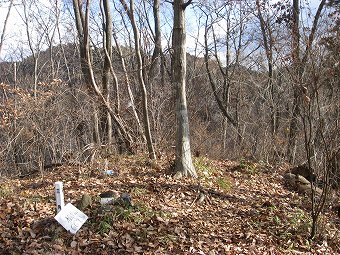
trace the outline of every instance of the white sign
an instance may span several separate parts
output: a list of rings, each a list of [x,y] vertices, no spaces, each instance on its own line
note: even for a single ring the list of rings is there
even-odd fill
[[[55,182],[55,191],[56,201],[57,213],[59,213],[64,206],[64,200],[63,183],[61,182]]]
[[[61,211],[54,217],[65,229],[73,234],[77,234],[76,233],[86,221],[88,218],[88,216],[71,204],[69,202],[67,205],[63,207]]]

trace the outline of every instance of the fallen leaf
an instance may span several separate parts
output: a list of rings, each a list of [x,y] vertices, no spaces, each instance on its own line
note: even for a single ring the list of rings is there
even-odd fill
[[[72,241],[70,245],[72,249],[73,248],[76,248],[78,243],[76,241]]]

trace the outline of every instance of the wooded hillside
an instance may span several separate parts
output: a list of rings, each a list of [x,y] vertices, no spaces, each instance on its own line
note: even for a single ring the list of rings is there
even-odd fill
[[[257,243],[263,230],[266,242],[255,248],[254,254],[267,244],[279,253],[291,249],[322,253],[319,243],[308,243],[317,237],[319,241],[338,238],[338,223],[332,217],[339,203],[340,169],[340,121],[339,1],[328,0],[312,1],[289,0],[279,1],[254,0],[236,1],[195,1],[189,0],[159,1],[122,0],[82,1],[7,0],[0,2],[0,11],[6,14],[0,20],[0,175],[5,185],[2,203],[8,214],[17,211],[23,215],[33,208],[34,212],[31,221],[24,224],[3,214],[3,222],[10,222],[13,235],[16,227],[23,244],[22,249],[26,249],[38,235],[30,224],[37,220],[37,203],[21,204],[22,200],[12,196],[22,193],[25,185],[45,199],[39,206],[50,208],[44,218],[51,216],[50,194],[48,190],[54,181],[67,181],[71,175],[70,191],[81,187],[95,197],[99,192],[99,186],[106,187],[115,183],[115,179],[96,180],[100,171],[109,169],[107,164],[125,173],[117,179],[120,186],[138,182],[149,196],[150,183],[162,182],[160,189],[168,190],[156,201],[158,208],[149,209],[149,203],[160,191],[152,190],[147,202],[133,193],[136,186],[121,186],[119,191],[141,200],[148,209],[136,207],[128,209],[128,214],[143,216],[144,223],[156,220],[161,225],[160,229],[153,225],[150,238],[164,232],[169,222],[159,213],[169,192],[184,199],[189,194],[190,199],[175,205],[180,210],[189,210],[196,203],[194,197],[200,192],[210,198],[206,207],[197,206],[194,222],[204,228],[202,235],[208,235],[208,223],[202,222],[201,214],[211,215],[216,224],[207,240],[190,238],[179,229],[175,237],[168,233],[163,248],[173,254],[178,254],[165,245],[184,242],[178,252],[189,252],[192,244],[196,253],[214,250],[214,235],[239,248],[220,248],[215,252],[243,253],[240,243],[247,247],[249,238],[257,233],[252,242]],[[206,176],[208,166],[200,167],[198,162],[202,159],[220,164],[231,161],[240,167],[235,173],[225,169],[212,173],[214,181],[210,183]],[[303,234],[292,228],[290,220],[283,216],[285,210],[294,214],[297,206],[302,210],[299,215],[309,222]],[[239,232],[230,225],[239,226],[236,210],[245,203],[248,209],[242,212],[251,223]],[[272,191],[283,182],[283,175],[297,192],[307,193],[309,204],[280,186],[278,191]],[[84,232],[74,239],[79,249],[80,236],[93,233],[99,238],[108,238],[107,231],[102,232],[89,224]],[[129,160],[136,160],[141,154],[147,165],[137,174],[132,166],[123,169]],[[110,240],[116,244],[114,251],[132,252],[131,245],[119,243],[110,233]],[[100,221],[108,215],[96,211],[101,210],[97,203],[89,213]],[[250,198],[255,188],[268,192],[257,201]],[[145,248],[148,244],[137,241],[128,233],[139,249],[156,252],[155,247]],[[2,240],[15,247],[18,242],[5,234]],[[231,177],[230,183],[234,189],[219,193]],[[181,222],[177,227],[186,231],[194,226]],[[251,175],[235,174],[244,167],[250,171]],[[264,230],[259,223],[262,213],[266,214]],[[235,207],[230,215],[219,207]],[[122,220],[117,215],[111,216],[108,225],[113,228],[112,218]],[[330,247],[331,253],[339,248],[335,241]],[[108,163],[98,166],[97,173],[94,167],[99,161]],[[329,229],[323,224],[323,220],[333,224]],[[253,176],[259,165],[261,169],[259,176]],[[277,225],[273,231],[270,225],[273,221]],[[278,196],[280,192],[293,200]],[[144,226],[138,226],[139,231],[146,231]],[[234,204],[223,205],[225,199]],[[162,164],[154,170],[152,164]],[[223,215],[220,223],[217,211]],[[239,187],[238,183],[245,183],[246,187]],[[156,210],[148,217],[148,210]],[[242,242],[234,236],[242,235]],[[240,233],[229,237],[229,232]],[[285,225],[289,232],[282,231]],[[26,181],[21,178],[34,178]]]
[[[1,198],[0,225],[1,234],[0,245],[3,254],[277,254],[340,254],[339,217],[328,207],[320,218],[321,230],[313,240],[309,240],[310,230],[312,222],[309,212],[312,208],[309,196],[299,193],[290,186],[286,186],[282,176],[288,170],[285,164],[275,166],[243,160],[239,161],[215,161],[204,157],[194,158],[194,165],[199,175],[199,179],[173,179],[169,174],[174,158],[165,157],[154,162],[148,160],[146,155],[128,156],[130,157],[112,156],[107,159],[96,160],[92,165],[72,166],[64,166],[45,173],[42,178],[39,174],[24,179],[2,180],[0,191]],[[61,176],[64,182],[65,202],[70,202],[80,208],[78,201],[86,194],[92,197],[92,203],[81,209],[90,217],[76,235],[69,234],[53,219],[55,212],[54,182],[60,180]],[[118,194],[127,193],[131,196],[132,206],[112,205],[104,206],[99,203],[99,194],[107,191],[113,191]],[[104,175],[105,166],[114,171],[115,175]]]

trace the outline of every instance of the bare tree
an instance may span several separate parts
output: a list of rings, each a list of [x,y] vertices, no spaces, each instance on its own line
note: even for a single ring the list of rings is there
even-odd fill
[[[160,13],[159,15],[160,9],[160,0],[154,0],[153,3],[153,9],[154,29],[154,37],[155,45],[152,56],[151,62],[151,66],[149,70],[149,79],[153,79],[156,76],[157,72],[156,70],[161,66],[160,58],[162,53],[162,45],[161,40],[162,40],[161,36],[160,17]]]
[[[125,145],[128,152],[133,153],[132,144],[132,139],[121,119],[116,113],[112,107],[109,101],[105,97],[97,84],[93,68],[91,51],[90,50],[89,21],[89,12],[90,0],[86,1],[84,7],[82,2],[78,0],[73,0],[73,5],[76,19],[76,23],[78,34],[80,46],[80,50],[82,69],[90,90],[99,99],[100,103],[104,105],[107,109],[111,116]],[[113,22],[111,21],[107,20],[107,22]],[[109,19],[109,16],[105,17]]]
[[[1,54],[1,53],[3,45],[5,38],[5,34],[8,21],[10,14],[13,4],[14,0],[10,0],[9,3],[9,4],[6,16],[3,27],[0,39],[0,56]]]
[[[148,151],[150,159],[155,159],[156,156],[152,140],[148,110],[148,97],[146,88],[143,76],[143,65],[140,46],[140,40],[139,31],[135,20],[134,7],[134,1],[130,0],[130,7],[126,4],[125,0],[120,0],[130,20],[133,30],[134,36],[135,52],[137,59],[138,70],[137,72],[138,80],[142,94],[142,104],[143,118],[144,130],[146,138]]]
[[[176,150],[175,169],[177,177],[188,176],[197,177],[197,174],[193,164],[192,159],[190,144],[189,122],[186,95],[186,43],[186,39],[185,32],[186,34],[185,21],[185,10],[187,6],[191,4],[192,0],[185,2],[182,0],[174,0],[173,5],[174,18],[173,23],[172,50],[173,48],[172,65],[172,81],[176,91],[176,107],[177,129]]]
[[[228,2],[228,3],[213,1],[212,6],[208,5],[201,5],[200,8],[205,17],[204,38],[204,57],[205,67],[208,78],[209,84],[212,90],[214,98],[219,110],[223,117],[223,150],[226,150],[227,138],[230,128],[234,129],[237,136],[236,139],[240,149],[243,140],[241,119],[242,115],[240,107],[241,101],[241,96],[244,82],[242,78],[244,71],[243,62],[248,56],[243,53],[248,51],[252,53],[258,49],[253,46],[249,47],[251,38],[246,29],[248,20],[250,15],[247,9],[247,5],[242,2]]]
[[[23,14],[20,14],[20,16],[25,25],[25,30],[27,38],[28,45],[34,62],[34,85],[33,89],[34,97],[36,98],[38,79],[39,74],[38,73],[38,64],[42,43],[43,38],[42,36],[38,36],[33,32],[35,28],[32,26],[34,26],[34,22],[32,22],[33,19],[37,19],[37,17],[32,11],[33,8],[36,3],[35,1],[31,0],[22,0],[21,5],[22,3],[23,9]],[[36,28],[36,32],[40,31]]]
[[[122,51],[117,38],[116,32],[114,32],[113,35],[117,52],[121,62],[123,73],[123,82],[126,86],[126,87],[128,94],[129,102],[129,106],[131,106],[133,115],[137,123],[137,127],[138,131],[143,138],[143,141],[146,142],[146,139],[144,133],[136,107],[134,95],[133,95],[132,91],[129,77],[125,61]],[[119,111],[119,99],[118,101],[118,113]]]
[[[208,25],[209,14],[207,14],[205,29],[204,39],[205,53],[204,57],[205,59],[205,64],[209,80],[211,86],[214,94],[215,99],[221,112],[234,127],[238,127],[238,123],[236,119],[230,114],[229,109],[229,100],[231,81],[230,77],[233,69],[239,64],[239,54],[241,45],[239,40],[238,48],[236,54],[237,58],[235,63],[233,63],[234,67],[230,67],[232,63],[230,57],[230,43],[229,45],[230,27],[231,25],[229,20],[230,12],[227,12],[227,16],[226,47],[226,68],[224,68],[218,55],[217,46],[217,40],[216,35],[214,31],[213,24],[216,21],[212,21],[212,24]],[[222,96],[219,95],[217,85],[215,81],[211,70],[210,65],[209,56],[212,54],[218,65],[219,70],[223,77],[223,87]],[[208,34],[211,29],[213,36],[213,46],[212,53],[210,53],[210,48],[208,44]],[[242,33],[240,30],[240,37]]]
[[[260,24],[261,32],[262,36],[263,46],[265,50],[266,57],[268,70],[268,83],[267,85],[270,89],[269,101],[270,101],[271,128],[271,132],[273,136],[276,134],[277,128],[277,110],[275,106],[274,97],[274,89],[273,72],[274,74],[273,67],[273,49],[274,43],[271,25],[268,20],[266,21],[264,16],[262,12],[262,6],[266,4],[260,0],[256,0],[257,14]]]
[[[296,146],[296,139],[298,131],[298,122],[302,100],[306,93],[306,88],[303,83],[303,76],[309,54],[311,50],[312,44],[314,40],[315,34],[317,28],[321,13],[325,5],[326,0],[320,1],[318,9],[314,17],[312,28],[307,41],[306,47],[301,58],[301,44],[300,40],[301,36],[300,31],[300,0],[293,0],[291,28],[292,28],[292,63],[294,72],[293,75],[294,92],[293,107],[292,115],[290,123],[288,144],[287,151],[287,157],[290,162],[294,162]]]
[[[110,75],[112,74],[115,87],[115,92],[118,97],[119,92],[118,89],[118,81],[112,66],[112,32],[113,28],[112,21],[110,5],[108,0],[104,0],[103,3],[103,20],[104,18],[103,25],[104,34],[103,39],[103,48],[105,53],[104,60],[103,72],[102,77],[102,85],[103,95],[108,102],[110,100],[109,96],[110,82]],[[110,144],[112,143],[112,120],[110,114],[108,110],[103,105],[101,115],[101,132],[103,135],[103,140]]]

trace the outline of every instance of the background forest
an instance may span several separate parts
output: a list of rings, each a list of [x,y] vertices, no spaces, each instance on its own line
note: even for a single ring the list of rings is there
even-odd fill
[[[0,77],[1,87],[1,147],[0,152],[2,173],[20,174],[33,169],[40,170],[49,165],[71,160],[78,161],[92,160],[100,153],[131,153],[148,151],[151,158],[174,151],[176,140],[175,100],[178,95],[173,80],[173,64],[174,47],[171,39],[174,32],[172,3],[165,1],[94,1],[90,2],[72,1],[9,0],[1,2],[2,20]],[[246,158],[274,162],[286,160],[296,164],[308,161],[316,169],[322,169],[325,161],[339,162],[339,1],[255,1],[194,1],[186,9],[187,72],[185,80],[189,117],[192,153],[222,159]]]

